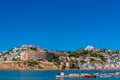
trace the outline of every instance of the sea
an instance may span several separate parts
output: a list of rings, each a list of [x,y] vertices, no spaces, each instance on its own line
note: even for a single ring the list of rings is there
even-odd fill
[[[106,77],[102,78],[90,78],[92,79],[88,78],[90,79],[80,78],[62,78],[60,79],[56,78],[56,75],[60,74],[60,70],[32,70],[26,71],[12,70],[0,70],[0,80],[120,80],[120,77],[108,77],[104,78]],[[90,74],[95,73],[104,73],[117,72],[115,71],[120,72],[120,70],[65,70],[65,74],[75,73],[79,74],[82,73],[92,73]]]

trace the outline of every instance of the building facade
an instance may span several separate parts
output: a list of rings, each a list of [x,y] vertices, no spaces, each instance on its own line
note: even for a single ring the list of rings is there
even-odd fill
[[[46,53],[47,55],[46,51],[43,51],[39,50],[37,51],[30,51],[22,52],[20,55],[20,59],[24,61],[34,60],[38,60],[46,58]]]
[[[54,57],[54,53],[50,53],[50,52],[42,50],[38,50],[36,51],[30,51],[22,52],[20,55],[20,59],[24,61],[34,60],[34,61],[38,60],[42,60],[48,58],[53,58]]]

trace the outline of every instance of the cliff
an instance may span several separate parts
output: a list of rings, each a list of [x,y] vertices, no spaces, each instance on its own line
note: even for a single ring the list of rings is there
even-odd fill
[[[20,61],[22,62],[0,62],[0,69],[3,70],[31,70],[44,69],[54,69],[52,70],[57,69],[58,69],[54,64],[53,62],[41,61],[43,62],[36,62],[32,61],[28,62],[24,62]]]

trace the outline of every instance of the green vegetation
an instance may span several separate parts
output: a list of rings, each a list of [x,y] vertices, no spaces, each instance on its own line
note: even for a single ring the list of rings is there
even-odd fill
[[[93,57],[99,57],[99,54],[93,53],[91,53],[90,56]]]
[[[28,61],[27,64],[28,62],[28,66],[34,66],[39,64],[39,62],[35,61]]]
[[[48,58],[46,59],[48,62],[52,62],[54,60],[52,58]]]
[[[72,63],[77,63],[77,60],[71,60]]]
[[[93,62],[96,61],[92,58],[91,57],[90,62]]]
[[[55,56],[54,57],[52,60],[57,67],[59,67],[61,62],[58,58],[59,57]]]
[[[20,61],[20,58],[13,58],[12,61]]]
[[[37,67],[40,69],[42,69],[42,67],[40,66]]]
[[[91,53],[90,56],[93,57],[98,57],[104,62],[106,62],[107,59],[101,54]]]
[[[59,61],[54,62],[54,63],[58,68],[60,66],[61,62],[62,61],[57,60]]]
[[[38,50],[37,49],[37,47],[31,47],[30,49],[34,51]]]
[[[80,56],[86,56],[89,52],[85,50],[80,50],[82,51],[79,50],[75,52],[69,52],[69,57],[73,57],[78,58]]]
[[[85,62],[85,60],[80,60],[80,63],[84,64]]]
[[[72,69],[78,69],[80,68],[75,65],[77,64],[71,64],[73,65],[69,68]]]
[[[106,62],[107,59],[102,55],[99,55],[99,56],[103,62]]]
[[[69,55],[69,57],[75,57],[75,58],[79,57],[78,53],[72,52],[70,52]]]

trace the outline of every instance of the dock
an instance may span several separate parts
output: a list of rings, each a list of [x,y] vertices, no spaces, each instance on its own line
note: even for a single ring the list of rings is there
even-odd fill
[[[100,76],[97,75],[85,74],[71,74],[67,75],[63,75],[65,76],[57,75],[56,74],[56,78],[96,78]]]
[[[116,72],[114,73],[101,73],[89,74],[85,73],[77,74],[76,73],[65,75],[56,75],[56,78],[97,78],[110,77],[120,77],[120,72]]]
[[[56,75],[56,78],[83,78],[80,76],[70,76],[64,75],[66,76]]]

